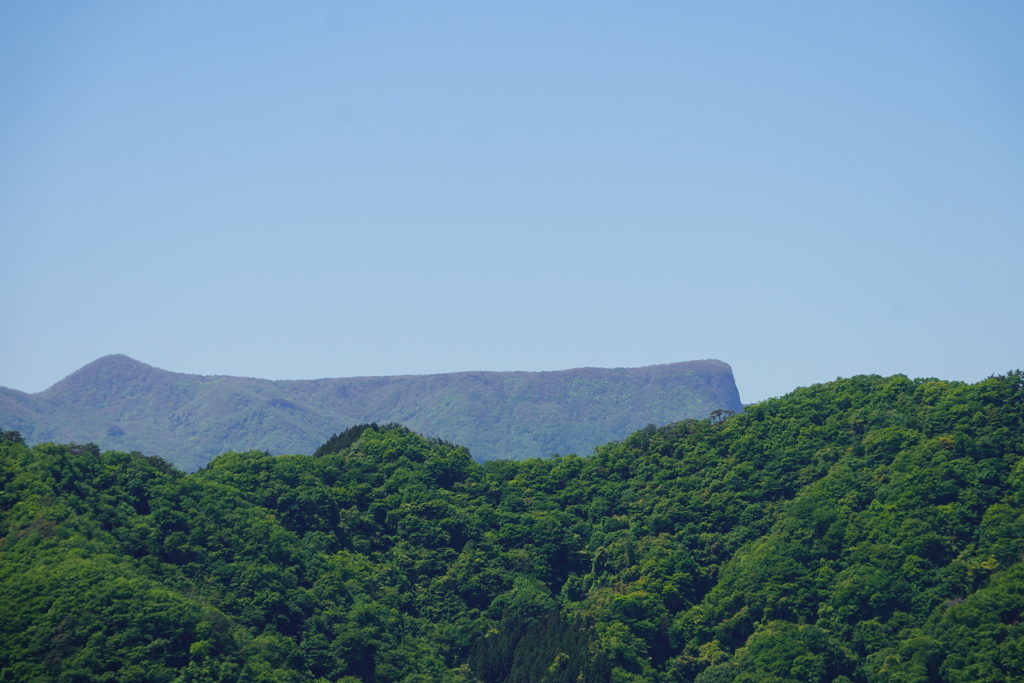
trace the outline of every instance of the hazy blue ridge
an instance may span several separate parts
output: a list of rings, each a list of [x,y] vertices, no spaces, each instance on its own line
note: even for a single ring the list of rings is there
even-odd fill
[[[233,449],[256,449],[279,453],[310,453],[333,433],[363,422],[399,422],[424,434],[465,444],[477,460],[541,457],[557,453],[590,453],[595,446],[620,439],[644,425],[701,418],[718,409],[739,411],[743,409],[730,366],[718,360],[691,361],[637,368],[588,368],[543,372],[466,372],[442,374],[276,381],[241,377],[188,375],[159,369],[121,355],[109,355],[90,363],[37,395],[0,387],[0,427],[19,430],[29,442],[95,442],[103,448],[159,454],[187,471],[201,467],[217,454]]]

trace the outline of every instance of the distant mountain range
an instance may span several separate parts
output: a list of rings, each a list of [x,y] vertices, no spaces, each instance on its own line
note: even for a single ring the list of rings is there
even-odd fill
[[[701,360],[634,368],[586,368],[545,372],[465,372],[444,374],[277,381],[239,377],[190,375],[162,370],[119,354],[93,361],[41,393],[29,394],[0,386],[0,429],[20,431],[29,442],[94,442],[103,448],[160,455],[185,470],[197,469],[225,450],[265,450],[275,453],[311,453],[330,436],[356,424],[398,422],[428,436],[438,437],[466,446],[477,460],[541,457],[557,453],[589,454],[596,445],[619,440],[646,424],[663,424],[690,418],[703,418],[716,409],[739,411],[742,407],[730,366],[718,360]]]

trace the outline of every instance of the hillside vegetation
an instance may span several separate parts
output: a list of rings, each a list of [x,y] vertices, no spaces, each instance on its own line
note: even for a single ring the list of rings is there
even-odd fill
[[[77,445],[24,445],[13,431],[0,439],[0,681],[293,681],[678,682],[994,682],[1024,678],[1024,375],[1017,372],[972,384],[867,375],[806,388],[750,407],[742,414],[647,427],[588,456],[475,463],[464,448],[396,426],[362,425],[339,435],[317,457],[230,452],[188,476],[156,458]]]
[[[686,418],[703,418],[715,409],[742,409],[730,366],[718,360],[693,361],[635,368],[587,368],[550,372],[468,372],[431,375],[280,381],[224,376],[203,376],[168,372],[117,354],[93,362],[41,393],[29,394],[0,387],[0,425],[20,431],[28,442],[95,442],[102,448],[158,454],[187,472],[197,469],[228,450],[267,450],[273,453],[312,453],[331,433],[367,422],[399,422],[427,436],[444,438],[468,447],[476,460],[545,457],[555,453],[590,453],[596,446],[622,438],[648,423],[662,424]]]

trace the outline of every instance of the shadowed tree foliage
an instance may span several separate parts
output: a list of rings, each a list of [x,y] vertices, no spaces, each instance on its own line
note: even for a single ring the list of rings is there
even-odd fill
[[[321,457],[329,454],[341,452],[350,447],[367,430],[380,431],[381,428],[375,423],[355,425],[339,433],[334,434],[313,453],[314,457]],[[399,425],[394,424],[385,425],[385,429],[390,429]]]

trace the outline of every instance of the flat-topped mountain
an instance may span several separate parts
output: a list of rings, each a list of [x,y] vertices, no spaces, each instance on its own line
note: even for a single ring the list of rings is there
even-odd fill
[[[476,459],[544,457],[556,453],[589,454],[594,446],[621,439],[646,424],[663,424],[689,418],[703,418],[716,409],[739,411],[742,407],[730,366],[718,360],[691,361],[635,368],[587,368],[542,372],[466,372],[439,374],[278,381],[227,376],[190,375],[158,369],[123,355],[110,355],[90,363],[44,391],[32,395],[0,386],[0,428],[19,430],[29,442],[94,442],[104,448],[160,455],[186,470],[197,469],[223,451],[257,449],[276,453],[311,453],[328,437],[355,424],[399,422],[419,432],[467,446]]]

